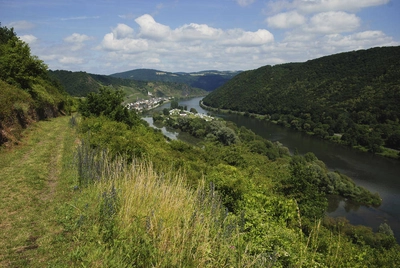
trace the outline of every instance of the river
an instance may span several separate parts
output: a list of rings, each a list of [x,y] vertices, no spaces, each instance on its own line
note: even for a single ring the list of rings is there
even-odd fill
[[[353,225],[363,225],[371,227],[376,231],[381,223],[385,222],[390,225],[395,234],[396,239],[400,244],[400,161],[385,158],[368,153],[363,153],[356,150],[339,145],[310,136],[304,133],[285,128],[266,121],[242,116],[234,114],[216,114],[214,115],[236,123],[239,127],[243,126],[251,130],[257,134],[271,141],[278,141],[288,148],[293,153],[296,149],[301,155],[311,151],[321,160],[325,163],[330,170],[336,170],[352,178],[355,183],[364,187],[373,192],[378,192],[383,200],[381,206],[377,208],[361,206],[356,205],[346,202],[342,199],[333,197],[329,198],[329,205],[327,215],[335,217],[339,216],[346,217]],[[194,108],[201,113],[209,113],[198,105],[202,97],[179,101],[179,105],[186,106],[189,108]],[[172,138],[182,138],[176,133],[172,133],[164,128],[162,131]],[[160,110],[171,107],[168,103],[156,108]],[[183,140],[188,138],[184,135],[182,135]],[[150,122],[152,120],[148,117],[146,121]]]

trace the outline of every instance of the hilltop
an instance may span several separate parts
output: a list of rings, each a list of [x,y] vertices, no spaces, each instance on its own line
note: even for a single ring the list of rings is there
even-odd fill
[[[372,152],[377,153],[382,152],[382,146],[400,150],[400,110],[398,109],[400,101],[400,70],[398,66],[400,59],[400,47],[382,47],[336,54],[301,63],[290,63],[273,66],[264,66],[259,69],[243,72],[204,98],[204,104],[211,107],[265,115],[268,119],[283,125],[315,135],[322,138],[335,139],[339,142],[352,146],[360,146]]]
[[[161,97],[165,96],[181,98],[184,97],[206,96],[207,92],[201,89],[189,86],[185,84],[174,82],[163,82],[159,81],[149,82],[120,78],[104,75],[100,75],[83,72],[74,72],[62,70],[56,70],[54,71],[49,71],[49,76],[58,81],[64,87],[67,92],[73,96],[83,97],[92,92],[98,92],[101,87],[111,87],[115,89],[120,89],[125,93],[126,97],[125,102],[133,102],[139,99],[145,99],[150,97],[148,96]]]
[[[186,84],[190,86],[203,89],[207,91],[212,91],[221,86],[238,74],[242,71],[223,71],[209,70],[197,72],[192,72],[188,73],[184,72],[168,72],[152,69],[137,69],[113,74],[110,76],[128,79],[133,79],[143,81],[154,81],[173,82]]]

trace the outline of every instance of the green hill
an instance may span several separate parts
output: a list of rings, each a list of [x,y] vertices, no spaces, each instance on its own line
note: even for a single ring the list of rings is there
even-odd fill
[[[291,63],[273,66],[265,66],[258,69],[241,73],[225,84],[207,96],[204,100],[204,104],[212,107],[265,115],[269,118],[281,124],[325,138],[331,137],[336,133],[342,134],[340,142],[353,146],[362,146],[373,152],[380,152],[382,145],[395,149],[400,149],[400,128],[399,124],[400,114],[399,104],[400,100],[400,47],[382,47],[344,53],[324,57],[302,63]]]
[[[86,95],[91,92],[98,92],[100,87],[109,86],[118,89],[122,89],[127,96],[127,101],[136,101],[137,98],[148,98],[150,92],[154,96],[163,96],[186,97],[203,96],[207,94],[207,92],[198,88],[191,87],[185,84],[174,82],[164,82],[158,81],[150,82],[119,78],[105,75],[99,75],[82,72],[75,72],[60,70],[49,71],[49,76],[56,80],[58,80],[68,93],[72,95],[81,97]]]
[[[207,91],[212,91],[217,88],[221,86],[228,81],[233,77],[242,71],[222,71],[210,70],[198,72],[184,73],[186,72],[176,72],[178,73],[167,72],[151,69],[138,69],[114,74],[110,76],[128,79],[132,79],[144,81],[159,81],[170,82],[183,83],[193,87],[199,88],[203,89]]]
[[[35,56],[31,55],[29,46],[18,38],[13,28],[0,27],[0,145],[6,144],[9,145],[19,142],[21,136],[22,130],[34,121],[46,119],[58,116],[58,115],[68,113],[71,105],[71,100],[61,87],[47,75],[47,66],[39,59]]]

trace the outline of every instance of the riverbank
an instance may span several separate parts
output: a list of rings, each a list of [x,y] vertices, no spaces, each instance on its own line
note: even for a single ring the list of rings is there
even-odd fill
[[[317,135],[313,132],[307,131],[303,131],[293,127],[289,123],[270,119],[272,117],[268,115],[263,115],[245,112],[234,111],[236,110],[215,108],[205,105],[201,99],[199,104],[203,109],[214,112],[218,113],[227,114],[235,114],[267,121],[277,125],[283,126],[287,128],[293,129],[300,132],[306,133],[307,135],[315,137],[347,147],[349,147],[341,141],[342,133],[335,133],[331,136],[327,135],[322,137]],[[380,151],[372,154],[392,159],[400,160],[400,151],[385,147],[381,146],[382,153]],[[359,145],[355,146],[351,146],[351,148],[355,149],[361,152],[370,153],[367,148]]]
[[[373,192],[378,192],[383,200],[382,205],[377,208],[361,206],[356,206],[348,202],[344,199],[337,200],[331,203],[328,213],[329,216],[346,218],[352,225],[362,225],[373,228],[376,232],[383,221],[390,225],[394,232],[397,240],[400,244],[400,185],[398,181],[398,174],[400,174],[400,166],[398,161],[390,158],[378,156],[370,153],[365,153],[355,149],[332,142],[327,142],[322,139],[316,139],[306,133],[283,127],[266,120],[261,120],[254,117],[246,117],[235,113],[213,113],[213,114],[226,120],[233,122],[239,127],[243,126],[251,130],[255,133],[273,142],[279,141],[293,153],[297,151],[301,156],[309,152],[313,152],[318,158],[324,162],[331,171],[337,171],[350,177],[356,184],[364,187]],[[194,108],[199,112],[207,114],[209,112],[200,106],[201,97],[192,99],[179,101],[179,105]],[[161,111],[169,105],[163,105],[156,109]]]

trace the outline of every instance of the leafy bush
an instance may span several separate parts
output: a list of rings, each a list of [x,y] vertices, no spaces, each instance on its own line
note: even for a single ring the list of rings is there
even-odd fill
[[[122,105],[123,99],[124,94],[119,90],[111,90],[113,89],[102,87],[104,88],[100,88],[99,93],[89,93],[86,99],[81,101],[79,104],[78,110],[84,117],[99,116],[104,116],[115,121],[124,123],[131,127],[138,124],[140,120],[134,111],[130,111]]]

